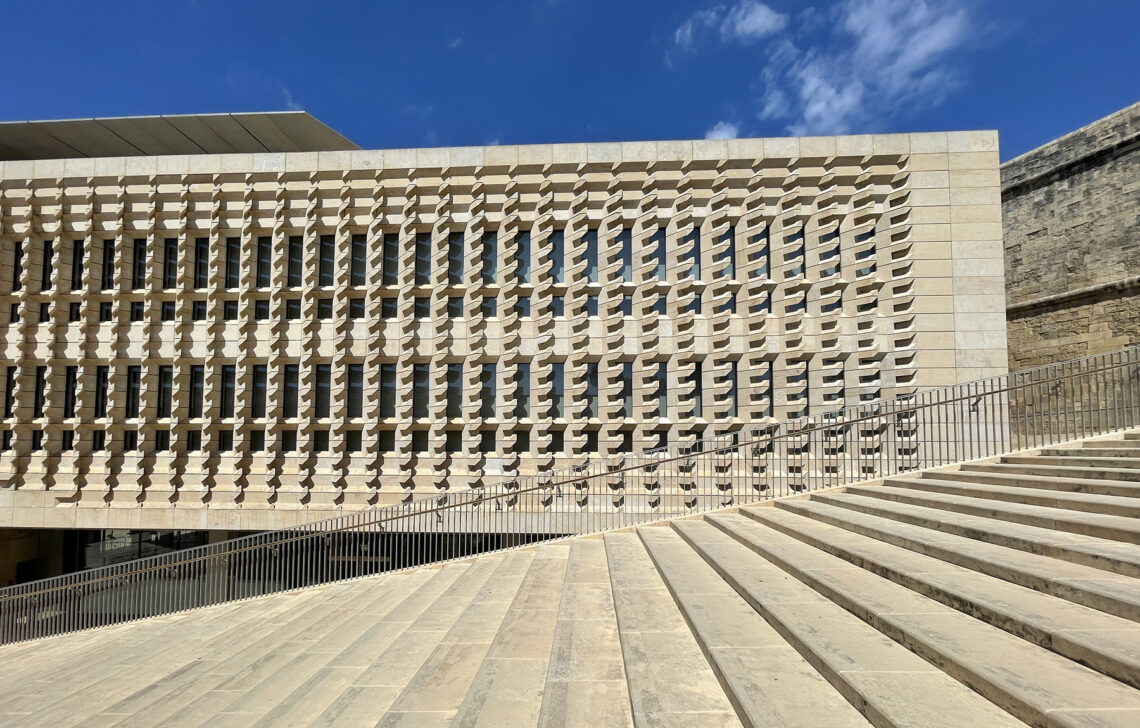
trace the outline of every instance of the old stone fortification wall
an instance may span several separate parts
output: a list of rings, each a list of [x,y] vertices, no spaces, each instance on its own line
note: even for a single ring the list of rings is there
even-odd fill
[[[1116,349],[1140,342],[1140,102],[1003,164],[1001,171],[1007,299],[1009,367],[1013,370]]]

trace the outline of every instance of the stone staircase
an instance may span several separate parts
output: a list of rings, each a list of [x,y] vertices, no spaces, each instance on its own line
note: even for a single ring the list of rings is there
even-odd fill
[[[1140,432],[1131,432],[803,497],[591,537],[585,537],[0,648],[6,687],[0,694],[0,724],[56,726],[381,725],[529,726],[900,726],[1140,726]]]

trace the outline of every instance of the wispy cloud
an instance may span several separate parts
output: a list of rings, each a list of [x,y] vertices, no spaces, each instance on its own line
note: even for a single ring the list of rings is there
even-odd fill
[[[448,46],[450,49],[455,50],[459,48],[462,44],[464,39],[462,35],[449,41]]]
[[[285,107],[290,110],[303,110],[303,106],[295,100],[294,96],[288,88],[282,86],[281,90],[283,94]]]
[[[845,0],[824,12],[808,6],[791,17],[753,0],[742,0],[730,6],[719,5],[694,13],[674,33],[675,46],[691,52],[715,41],[745,43],[767,38],[760,52],[761,70],[749,90],[758,120],[782,123],[787,132],[798,135],[847,133],[882,125],[917,110],[937,106],[964,84],[964,74],[959,63],[959,51],[987,31],[963,4],[949,0]],[[739,125],[721,121],[707,131],[720,134],[732,125],[734,134],[746,131]]]
[[[430,103],[423,103],[421,104],[413,103],[405,105],[401,109],[401,113],[414,116],[427,116],[431,114],[435,111],[435,105]]]
[[[674,42],[683,49],[693,50],[707,37],[714,34],[709,31],[718,31],[721,41],[751,42],[785,29],[789,17],[756,0],[739,0],[731,6],[719,5],[695,12],[674,31]]]
[[[739,126],[735,123],[724,121],[719,121],[705,133],[705,139],[736,139],[739,135]]]

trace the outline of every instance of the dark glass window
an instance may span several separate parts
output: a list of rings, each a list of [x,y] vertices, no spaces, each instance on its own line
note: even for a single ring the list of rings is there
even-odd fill
[[[588,317],[596,317],[598,314],[598,296],[594,295],[590,295],[586,297],[585,308],[585,312]]]
[[[288,364],[283,367],[283,416],[289,418],[298,416],[299,371],[299,364]]]
[[[495,417],[496,382],[496,364],[483,364],[480,375],[480,417],[485,418],[491,418]]]
[[[229,452],[233,450],[233,431],[228,429],[217,431],[217,450],[220,452]]]
[[[659,229],[651,236],[650,241],[654,247],[654,251],[657,264],[655,275],[656,279],[660,281],[667,281],[667,247],[666,234],[664,229]]]
[[[518,430],[515,435],[515,441],[513,449],[513,453],[523,455],[529,453],[530,449],[530,434],[529,430]]]
[[[596,283],[598,280],[598,235],[596,229],[588,229],[584,235],[586,265],[585,272],[586,280],[591,283]]]
[[[657,408],[656,417],[667,417],[668,405],[667,399],[668,393],[667,368],[667,362],[658,362],[653,377],[656,392],[657,402]]]
[[[555,418],[560,418],[564,416],[564,363],[560,362],[555,362],[551,366],[550,409],[550,417]]]
[[[144,317],[144,306],[142,301],[133,301],[130,305],[130,318],[131,322],[141,322]]]
[[[516,301],[514,308],[515,314],[521,317],[530,317],[530,298],[526,296],[521,296]]]
[[[271,275],[271,238],[267,236],[261,236],[257,238],[256,286],[262,288],[269,287]]]
[[[280,450],[283,452],[295,452],[297,449],[297,434],[296,430],[283,430],[280,434]]]
[[[74,449],[74,430],[63,430],[61,433],[61,451],[70,451]]]
[[[361,286],[366,285],[366,240],[363,234],[352,235],[351,244],[350,285],[355,286]]]
[[[625,417],[633,417],[633,362],[622,362],[622,386],[621,390],[622,406],[621,415]]]
[[[417,233],[415,239],[415,285],[426,285],[430,283],[431,261],[431,233]]]
[[[79,302],[71,302],[69,305],[69,322],[78,322],[80,319],[80,306]]]
[[[633,438],[634,432],[631,430],[622,430],[619,434],[621,439],[617,448],[617,452],[624,453],[629,453],[633,452]]]
[[[552,296],[550,304],[551,316],[560,317],[564,316],[564,296],[559,295],[557,296]]]
[[[256,418],[262,418],[266,416],[267,402],[267,381],[268,369],[266,364],[256,364],[252,366],[251,372],[252,378],[251,417]]]
[[[101,276],[101,290],[108,290],[112,288],[114,284],[114,268],[115,260],[114,239],[105,239],[103,242],[103,250]]]
[[[492,284],[496,282],[497,276],[497,257],[498,259],[497,233],[493,231],[483,233],[482,239],[481,260],[481,275],[483,283],[488,284]]]
[[[99,322],[109,322],[112,320],[113,314],[112,302],[108,301],[100,302],[99,311]]]
[[[170,417],[172,413],[173,371],[172,365],[160,365],[158,369],[157,417]]]
[[[12,430],[4,430],[0,432],[0,450],[7,451],[11,450],[12,446]]]
[[[203,416],[204,408],[204,365],[191,365],[189,372],[189,392],[188,413],[190,418],[198,418]]]
[[[395,449],[395,431],[391,430],[381,430],[378,434],[378,444],[380,452],[393,452]]]
[[[315,452],[327,452],[329,449],[329,430],[317,430],[312,432],[312,450]]]
[[[300,236],[290,236],[288,243],[288,259],[287,282],[288,287],[300,287],[302,283],[303,265],[303,238]]]
[[[18,323],[20,320],[19,307],[19,303],[12,303],[9,310],[10,311],[9,320],[10,323]]]
[[[565,449],[565,432],[561,429],[555,429],[550,431],[550,443],[547,452],[555,454],[564,453]]]
[[[84,241],[80,239],[73,240],[72,253],[71,286],[71,290],[76,291],[82,288],[82,283],[84,252]]]
[[[413,452],[421,453],[428,451],[428,439],[429,432],[425,430],[417,430],[412,432],[412,448]]]
[[[201,289],[206,287],[209,267],[209,242],[208,238],[195,238],[195,245],[194,272],[194,289]]]
[[[254,320],[266,320],[269,318],[270,308],[268,299],[259,299],[254,301]]]
[[[364,365],[360,363],[347,364],[347,417],[363,417],[363,409]]]
[[[138,434],[137,430],[127,430],[122,433],[123,437],[122,451],[128,452],[137,450],[138,446]]]
[[[238,287],[240,266],[240,239],[235,237],[226,238],[225,253],[225,288],[232,289]]]
[[[332,300],[331,298],[323,298],[317,300],[317,318],[323,320],[332,318],[333,311]]]
[[[447,310],[448,318],[463,318],[463,297],[459,296],[448,297]]]
[[[457,285],[462,283],[464,267],[464,236],[462,232],[453,232],[449,234],[448,245],[448,282],[452,285]]]
[[[583,447],[583,452],[588,453],[598,453],[598,430],[587,430],[585,433],[585,443]]]
[[[362,434],[361,430],[355,429],[345,431],[345,443],[344,448],[346,452],[351,453],[361,452],[362,448]]]
[[[320,237],[319,244],[319,260],[318,285],[324,287],[333,285],[334,281],[334,237],[331,235],[325,235]]]
[[[315,416],[319,418],[328,418],[331,413],[331,364],[324,363],[315,365],[315,389],[314,398]]]
[[[430,298],[426,297],[416,297],[414,300],[414,316],[418,319],[427,319],[431,317],[430,304]]]
[[[357,319],[361,319],[365,317],[365,303],[363,298],[353,298],[348,300],[348,318],[353,320]]]
[[[11,288],[13,292],[21,290],[22,285],[23,259],[23,245],[22,240],[16,240],[14,245],[13,268],[13,274]]]
[[[383,418],[395,418],[396,386],[396,363],[381,363],[380,368],[380,411],[379,416]]]
[[[428,418],[429,404],[429,389],[430,385],[428,363],[414,363],[413,368],[413,409],[412,414],[414,418]]]
[[[42,240],[42,247],[41,270],[41,291],[51,290],[52,285],[52,270],[54,247],[53,240]]]
[[[727,230],[723,235],[722,239],[727,245],[723,254],[727,263],[722,273],[723,276],[732,279],[736,278],[736,257],[735,228],[731,226]]]
[[[632,316],[632,309],[633,299],[632,295],[625,294],[622,298],[620,309],[621,315],[626,316]]]
[[[133,290],[141,289],[145,286],[146,272],[146,239],[136,239],[133,241],[132,262],[132,273],[131,286]]]
[[[92,433],[92,451],[100,451],[104,450],[105,446],[106,433],[102,430],[97,430]]]
[[[14,366],[8,366],[6,369],[4,409],[4,417],[13,417],[15,390],[18,369]]]
[[[219,406],[219,413],[221,417],[226,418],[235,417],[236,373],[235,365],[221,365],[221,396]]]
[[[459,452],[462,448],[462,436],[463,434],[461,430],[447,430],[445,436],[445,450],[449,453]]]
[[[552,265],[550,275],[552,283],[564,283],[564,231],[560,229],[552,232],[550,240]]]
[[[36,366],[36,373],[33,406],[33,417],[38,418],[44,416],[45,395],[47,372],[47,366]]]
[[[689,254],[691,265],[688,275],[695,279],[700,279],[701,273],[701,235],[700,224],[697,223],[689,236],[689,240],[692,244],[692,249]]]
[[[595,418],[599,416],[598,405],[598,364],[595,362],[590,362],[586,364],[586,404],[585,413],[587,417]]]
[[[295,320],[301,318],[301,308],[299,299],[290,299],[285,302],[285,318],[288,320]]]
[[[206,302],[203,300],[196,300],[192,302],[192,321],[203,321],[206,317]]]
[[[493,296],[484,296],[480,305],[480,313],[485,318],[495,317],[497,314],[497,299]]]
[[[620,249],[620,257],[621,267],[619,270],[619,277],[623,282],[628,283],[632,281],[632,232],[627,228],[620,231],[616,239],[618,245]]]
[[[189,452],[196,452],[201,450],[202,445],[201,434],[201,430],[191,430],[186,432],[186,450]]]
[[[449,363],[447,366],[447,385],[446,418],[458,418],[462,416],[462,402],[463,394],[462,371],[463,363]]]
[[[140,396],[141,374],[141,367],[137,365],[129,365],[127,369],[126,396],[125,413],[127,418],[137,418],[140,413]]]
[[[65,368],[65,385],[63,409],[63,414],[65,418],[75,417],[76,395],[78,376],[78,367],[73,365]]]
[[[107,414],[107,399],[108,389],[109,367],[105,365],[101,365],[96,368],[94,403],[94,417],[99,418],[104,418]]]
[[[396,285],[398,281],[399,251],[399,237],[397,233],[388,233],[383,236],[383,256],[382,285]]]
[[[693,417],[702,417],[703,409],[703,383],[702,362],[699,361],[695,363],[693,372],[689,376],[689,382],[692,386],[691,400],[694,408]]]
[[[262,428],[249,431],[248,436],[248,449],[252,452],[261,452],[265,450],[265,432]]]
[[[163,274],[163,289],[169,289],[174,288],[177,282],[178,240],[172,238],[164,239]]]
[[[165,429],[154,430],[154,450],[157,452],[164,452],[170,450],[170,431]]]
[[[496,431],[493,429],[489,429],[480,431],[480,445],[479,449],[482,454],[493,453],[496,451]]]
[[[530,251],[531,243],[529,231],[520,231],[516,238],[516,252],[515,256],[516,264],[515,272],[517,281],[524,284],[530,282]]]
[[[514,384],[515,384],[515,409],[514,416],[517,418],[526,418],[530,416],[530,363],[519,363],[516,368]]]
[[[381,319],[393,319],[397,318],[398,308],[396,298],[384,298],[381,302]]]
[[[40,304],[39,309],[39,322],[44,323],[48,322],[50,318],[50,307],[48,303],[45,302]],[[141,318],[141,311],[140,313],[140,320]]]
[[[223,320],[230,321],[238,319],[238,302],[235,300],[227,300],[223,302]]]

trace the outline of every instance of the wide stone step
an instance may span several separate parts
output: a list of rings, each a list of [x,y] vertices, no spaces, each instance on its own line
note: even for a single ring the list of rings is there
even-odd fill
[[[1127,495],[1140,494],[1140,469],[1052,465],[1032,463],[1028,464],[1001,463],[963,463],[957,472],[982,474],[987,473],[1006,475],[1042,476],[1046,478],[1079,479],[1086,483],[1085,492],[1119,495]],[[954,471],[936,471],[940,473],[956,472]],[[1120,482],[1125,484],[1124,489],[1119,486]],[[1033,478],[1030,482],[1042,482]],[[1103,483],[1099,481],[1114,481],[1109,483]],[[1039,487],[1052,487],[1047,484]]]
[[[1056,465],[1076,467],[1126,469],[1140,469],[1140,458],[1114,458],[1090,457],[1082,455],[1056,456],[1042,455],[1008,455],[1000,457],[1000,462],[1014,464],[1049,465]]]
[[[1046,456],[1099,458],[1116,458],[1133,460],[1140,457],[1140,452],[1133,448],[1099,447],[1087,447],[1065,446],[1063,447],[1053,447],[1041,449],[1040,454]]]
[[[1098,439],[1075,443],[1075,446],[1083,448],[1105,448],[1109,447],[1114,448],[1127,449],[1140,448],[1140,441],[1131,438],[1121,437],[1120,438]]]
[[[904,487],[918,490],[1010,502],[1037,505],[1053,508],[1134,518],[1140,518],[1140,501],[1130,497],[1077,493],[1018,485],[1006,485],[998,483],[957,482],[953,480],[941,478],[942,473],[938,473],[937,479],[932,473],[929,477],[913,478],[892,478],[884,480],[884,485],[895,487]]]
[[[812,501],[847,509],[970,539],[1091,567],[1110,573],[1140,578],[1140,547],[1115,541],[1043,527],[966,514],[943,509],[936,504],[921,506],[860,494],[849,488],[846,493],[817,493],[812,495]]]
[[[775,629],[787,642],[876,726],[930,728],[968,725],[1003,727],[1023,726],[1016,718],[833,602],[773,565],[704,520],[677,520],[671,525],[709,565]],[[809,713],[810,721],[782,722],[771,718],[757,725],[831,726],[832,712]],[[796,700],[799,682],[777,692],[781,701]],[[792,540],[773,532],[777,539]]]
[[[560,543],[539,546],[508,611],[451,725],[456,726],[506,725],[514,722],[523,725],[537,725],[568,563],[570,544]]]
[[[909,524],[813,500],[781,500],[776,505],[782,509],[981,573],[1140,623],[1140,580],[1037,554],[975,540],[938,529]],[[752,515],[753,509],[746,509],[746,515]]]
[[[933,557],[924,555],[782,509],[764,507],[744,509],[744,514],[758,522],[955,609],[1136,687],[1140,687],[1140,629],[1135,622],[992,577]]]
[[[638,533],[669,591],[742,722],[750,726],[779,725],[795,726],[816,724],[821,715],[841,726],[868,726],[867,722],[851,704],[717,573],[675,530],[665,527],[641,527]]]
[[[629,684],[629,697],[636,725],[691,725],[730,726],[739,724],[734,708],[637,534],[628,533],[606,533],[604,538],[609,564],[619,636]]]
[[[859,486],[848,488],[848,492],[911,504],[1004,520],[1133,544],[1140,544],[1140,521],[1133,518],[1094,513],[1081,513],[1070,510],[969,496],[953,495],[890,485],[877,486]]]
[[[924,596],[741,515],[709,516],[720,529],[819,593],[935,665],[1030,725],[1095,725],[1124,728],[1140,724],[1140,691],[1076,662]],[[958,725],[990,725],[970,717],[958,716]]]

